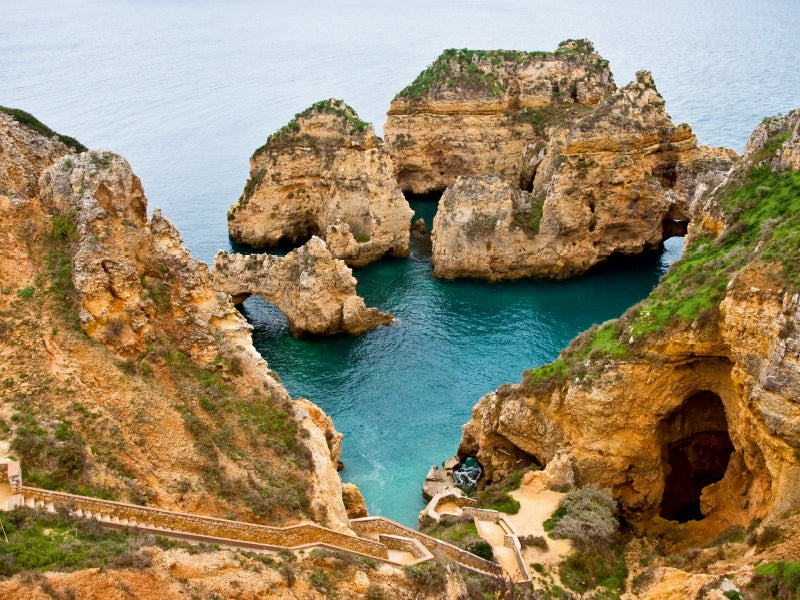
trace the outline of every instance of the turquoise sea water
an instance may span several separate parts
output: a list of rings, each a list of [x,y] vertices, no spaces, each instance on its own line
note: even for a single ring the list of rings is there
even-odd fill
[[[0,104],[28,110],[57,131],[74,136],[90,147],[117,151],[128,159],[143,182],[151,207],[158,206],[177,225],[194,256],[209,262],[219,248],[229,248],[225,214],[245,186],[249,156],[271,133],[313,102],[330,96],[343,98],[380,132],[391,98],[447,47],[553,50],[562,39],[588,37],[610,64],[618,85],[625,85],[641,67],[650,70],[675,122],[690,122],[701,143],[741,148],[760,118],[800,106],[800,13],[796,0],[692,0],[658,1],[536,0],[371,2],[366,0],[297,1],[77,0],[0,0]],[[254,324],[256,344],[294,396],[304,395],[322,406],[345,434],[343,479],[359,483],[371,511],[412,523],[421,504],[419,489],[427,467],[452,455],[474,402],[501,383],[519,381],[523,370],[550,361],[579,330],[617,315],[648,292],[665,266],[679,254],[680,240],[672,240],[667,254],[611,266],[569,283],[523,282],[495,285],[467,281],[443,282],[432,279],[424,248],[417,248],[410,259],[387,261],[355,272],[367,303],[396,314],[399,321],[356,338],[293,340],[279,312],[251,298],[244,311]],[[431,218],[432,205],[415,206]]]

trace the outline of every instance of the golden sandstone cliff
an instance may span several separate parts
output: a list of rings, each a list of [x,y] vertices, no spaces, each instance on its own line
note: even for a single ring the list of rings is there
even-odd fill
[[[521,384],[504,386],[481,399],[464,429],[459,455],[476,455],[492,481],[532,460],[546,465],[560,449],[570,452],[580,481],[611,489],[625,518],[637,531],[677,541],[708,541],[730,526],[776,525],[800,509],[800,416],[796,407],[800,391],[800,280],[798,276],[800,174],[796,169],[795,150],[800,129],[800,110],[783,117],[766,120],[752,136],[744,156],[716,189],[695,196],[690,208],[691,224],[683,258],[670,269],[650,297],[616,320],[582,334],[551,364],[527,373]]]
[[[326,241],[334,257],[356,266],[363,265],[387,255],[404,256],[408,254],[409,224],[412,212],[394,179],[391,159],[371,125],[360,120],[355,112],[340,100],[331,99],[317,103],[296,117],[286,126],[270,136],[265,145],[255,151],[251,160],[250,176],[240,200],[228,210],[228,223],[231,239],[257,247],[273,246],[282,242],[301,243],[316,235]]]
[[[52,135],[39,133],[8,114],[0,113],[0,171],[3,175],[0,201],[4,235],[0,238],[2,393],[0,447],[22,461],[27,483],[184,511],[278,523],[310,517],[342,530],[348,526],[337,472],[339,437],[330,420],[310,403],[294,402],[252,346],[249,325],[236,310],[229,295],[215,289],[208,267],[190,256],[173,225],[156,209],[149,219],[142,185],[125,160],[111,153],[94,151],[77,154]]]
[[[403,190],[418,194],[443,190],[461,176],[501,175],[526,190],[531,184],[537,154],[551,136],[549,125],[557,122],[567,124],[588,111],[615,87],[608,65],[587,40],[568,40],[553,52],[447,50],[412,83],[396,96],[389,109],[384,130],[398,182]]]
[[[615,90],[606,65],[586,40],[563,43],[556,52],[531,55],[527,53],[445,53],[395,100],[385,127],[401,187],[416,192],[445,188],[433,226],[433,269],[439,278],[472,277],[494,280],[534,276],[560,278],[581,274],[613,254],[633,254],[658,247],[662,240],[685,229],[689,202],[697,189],[715,185],[733,164],[737,154],[727,149],[699,147],[688,125],[674,126],[648,72],[640,72],[633,83]],[[514,85],[523,90],[518,97],[506,97]],[[453,105],[452,97],[460,95],[464,105]],[[471,126],[461,123],[467,116],[476,122]],[[492,101],[495,84],[502,92]]]

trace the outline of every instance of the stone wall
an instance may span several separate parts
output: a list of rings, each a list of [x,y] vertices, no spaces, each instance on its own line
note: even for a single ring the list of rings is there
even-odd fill
[[[367,517],[367,518],[351,520],[351,527],[358,535],[379,534],[391,534],[415,539],[420,541],[422,545],[434,554],[443,555],[468,568],[484,573],[501,576],[503,571],[500,565],[483,559],[446,542],[437,539],[406,527],[382,517]]]
[[[273,527],[176,512],[67,494],[23,486],[23,492],[26,502],[65,506],[77,512],[115,524],[126,522],[131,526],[142,526],[172,530],[214,537],[245,541],[291,549],[307,545],[324,544],[382,559],[388,559],[388,552],[385,545],[372,540],[351,536],[333,531],[312,523],[306,523],[285,527]]]

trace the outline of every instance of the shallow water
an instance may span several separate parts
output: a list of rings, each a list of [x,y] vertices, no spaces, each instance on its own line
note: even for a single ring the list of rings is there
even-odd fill
[[[89,147],[115,150],[127,158],[142,181],[150,202],[176,223],[194,256],[209,262],[219,248],[229,248],[225,213],[244,188],[251,152],[296,113],[323,97],[342,97],[380,132],[391,99],[446,47],[553,50],[562,39],[588,37],[610,62],[618,86],[632,80],[637,69],[650,69],[675,122],[690,122],[701,143],[742,149],[751,130],[765,116],[800,106],[800,46],[796,42],[800,16],[795,0],[682,0],[641,3],[635,0],[554,2],[522,0],[387,3],[347,0],[322,2],[141,0],[0,1],[4,28],[0,41],[0,104],[26,109],[59,132],[76,137]],[[300,341],[290,338],[282,316],[264,303],[249,299],[245,311],[256,326],[256,344],[294,396],[303,395],[322,405],[345,435],[343,478],[359,483],[370,510],[412,524],[421,502],[419,489],[427,467],[452,455],[474,402],[501,383],[518,381],[524,369],[549,361],[579,330],[617,315],[648,292],[666,263],[676,257],[675,239],[668,254],[605,269],[571,282],[491,284],[435,281],[422,246],[411,259],[389,261],[357,271],[359,290],[369,303],[398,315],[398,322],[358,337]]]

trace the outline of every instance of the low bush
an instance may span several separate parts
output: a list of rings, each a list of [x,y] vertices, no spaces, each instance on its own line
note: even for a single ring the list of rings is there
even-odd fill
[[[616,502],[608,491],[602,490],[593,485],[587,485],[580,488],[573,489],[562,498],[557,511],[561,516],[551,527],[551,536],[555,538],[568,538],[580,549],[594,548],[603,549],[609,546],[620,525],[614,515],[617,507]]]
[[[501,489],[495,489],[489,488],[479,493],[475,506],[479,508],[485,508],[509,514],[516,514],[519,510],[520,506],[519,502],[512,497],[506,492]]]
[[[428,594],[440,594],[446,589],[446,579],[444,567],[439,561],[435,560],[404,567],[404,573],[407,579],[410,581],[421,591]]]
[[[94,567],[145,568],[150,564],[152,556],[140,549],[142,545],[149,544],[153,541],[143,536],[130,536],[123,532],[104,530],[97,521],[69,516],[65,511],[50,513],[19,507],[12,511],[0,514],[5,532],[8,537],[8,543],[0,547],[0,576],[9,576],[28,571],[71,571]]]
[[[761,564],[756,567],[755,575],[748,586],[754,593],[756,599],[778,598],[795,598],[800,597],[800,561],[776,561]]]

